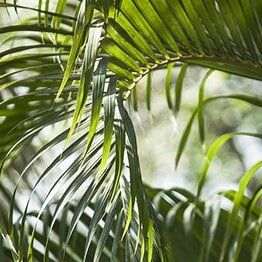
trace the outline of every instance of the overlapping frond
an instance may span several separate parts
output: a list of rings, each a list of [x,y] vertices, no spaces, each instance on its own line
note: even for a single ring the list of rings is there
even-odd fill
[[[185,0],[120,0],[45,1],[39,0],[32,6],[22,1],[1,1],[0,12],[5,12],[9,22],[0,27],[0,122],[0,160],[2,176],[0,186],[1,205],[0,222],[0,254],[8,260],[41,261],[149,261],[221,260],[227,258],[257,261],[261,258],[261,209],[257,203],[261,195],[261,187],[251,199],[243,195],[251,178],[261,166],[261,161],[250,169],[242,178],[238,191],[223,192],[208,201],[201,200],[201,190],[206,178],[210,163],[221,145],[236,135],[247,135],[261,138],[261,134],[247,132],[226,134],[216,140],[207,153],[203,163],[202,170],[196,195],[181,189],[176,189],[166,192],[147,187],[143,184],[135,132],[131,117],[126,108],[125,100],[132,90],[134,107],[137,108],[136,91],[134,87],[143,76],[147,75],[146,98],[147,109],[151,110],[152,76],[154,70],[167,67],[166,92],[168,106],[176,115],[180,108],[183,90],[183,82],[188,68],[192,63],[211,68],[205,75],[199,88],[198,105],[194,110],[179,144],[176,159],[177,165],[184,150],[194,120],[197,115],[201,141],[205,142],[204,106],[218,99],[237,99],[261,108],[261,98],[241,94],[221,95],[205,98],[205,83],[214,69],[261,80],[262,70],[261,44],[262,36],[260,23],[262,11],[260,1]],[[176,83],[174,98],[171,94],[171,79],[173,66],[181,67]],[[39,137],[43,137],[48,127],[54,130],[51,138],[35,143]],[[217,200],[228,198],[233,207],[229,210]],[[16,166],[16,160],[21,161],[22,170]],[[12,15],[17,19],[11,23]]]
[[[124,89],[128,89],[144,75],[151,71],[168,63],[178,61],[198,64],[261,80],[261,30],[259,16],[261,12],[261,4],[257,1],[217,1],[213,0],[181,1],[155,0],[139,1],[127,0],[122,3],[120,14],[115,19],[112,13],[107,29],[108,35],[101,47],[112,57],[108,67],[124,79],[120,84]]]

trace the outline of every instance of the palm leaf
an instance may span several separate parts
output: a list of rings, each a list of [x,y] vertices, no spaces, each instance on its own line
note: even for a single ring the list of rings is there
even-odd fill
[[[261,137],[261,135],[246,132],[225,134],[214,142],[204,159],[197,195],[180,188],[167,191],[149,188],[143,184],[134,125],[124,102],[132,91],[134,106],[137,110],[136,85],[147,74],[146,103],[149,111],[152,106],[152,71],[167,67],[166,92],[168,106],[177,114],[181,106],[183,86],[187,68],[194,64],[251,78],[261,80],[261,41],[262,37],[260,21],[262,11],[260,1],[184,0],[126,0],[120,1],[94,0],[72,1],[58,0],[53,7],[51,2],[38,0],[34,6],[4,1],[0,5],[0,12],[16,12],[30,10],[32,15],[24,20],[8,24],[0,27],[1,48],[0,53],[0,113],[3,118],[0,129],[1,142],[0,159],[1,167],[0,196],[4,199],[0,219],[0,256],[7,260],[44,261],[52,260],[85,261],[122,261],[124,257],[128,261],[199,261],[231,259],[247,261],[259,261],[262,255],[260,239],[261,229],[261,208],[257,203],[261,194],[258,190],[252,198],[244,197],[247,181],[258,168],[254,167],[244,175],[237,192],[220,192],[208,200],[202,199],[200,193],[205,181],[210,162],[222,144],[237,134]],[[176,160],[177,165],[184,150],[194,119],[197,114],[201,139],[205,141],[204,105],[218,99],[238,99],[260,107],[262,102],[259,98],[241,94],[220,95],[204,99],[205,82],[211,71],[207,72],[200,86],[198,106],[194,110],[179,144]],[[33,141],[42,136],[46,129],[57,125],[63,131],[36,146]],[[176,83],[174,99],[171,93],[172,71],[173,66],[181,67]],[[218,200],[228,199],[233,207],[229,210]],[[14,158],[21,159],[23,169],[17,169]],[[31,160],[25,160],[26,149],[30,149]],[[45,165],[38,168],[40,160]],[[26,196],[23,192],[24,186],[28,192]],[[25,199],[23,204],[18,199]],[[32,178],[34,172],[37,178]]]

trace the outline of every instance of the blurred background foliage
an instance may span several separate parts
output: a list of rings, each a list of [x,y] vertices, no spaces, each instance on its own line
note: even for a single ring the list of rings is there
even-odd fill
[[[183,85],[183,89],[181,110],[177,116],[168,108],[165,96],[165,90],[166,72],[160,70],[153,73],[152,80],[152,94],[151,111],[148,113],[146,102],[146,77],[137,85],[138,111],[133,110],[133,118],[136,125],[141,163],[144,181],[154,187],[162,187],[166,189],[178,186],[185,187],[191,191],[195,191],[205,150],[202,145],[199,135],[197,119],[195,119],[185,151],[177,168],[175,166],[175,155],[182,134],[194,108],[197,107],[199,87],[202,78],[208,69],[192,66],[187,71]],[[209,193],[218,191],[222,189],[235,188],[246,169],[254,164],[262,158],[262,148],[260,140],[244,136],[240,136],[231,140],[221,148],[212,164],[204,190]],[[260,134],[262,130],[262,115],[261,108],[254,106],[242,101],[230,99],[213,101],[205,106],[204,112],[206,119],[206,147],[209,148],[216,138],[226,133],[246,130]],[[240,94],[247,94],[261,99],[261,82],[227,74],[216,70],[208,79],[206,83],[205,94],[206,98],[219,95]],[[254,192],[262,182],[261,171],[258,171],[248,188]],[[179,70],[178,66],[172,70],[172,92],[174,100],[175,84]]]

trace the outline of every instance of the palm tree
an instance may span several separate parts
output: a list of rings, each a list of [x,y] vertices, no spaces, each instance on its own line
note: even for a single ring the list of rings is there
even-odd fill
[[[218,137],[207,150],[202,165],[196,194],[185,189],[162,190],[149,187],[142,181],[135,130],[128,108],[129,102],[136,107],[136,87],[141,78],[147,76],[146,97],[149,110],[151,105],[152,72],[162,69],[167,71],[166,94],[169,109],[176,115],[180,109],[183,82],[187,68],[197,64],[208,69],[199,87],[198,105],[193,111],[179,143],[176,158],[177,166],[186,145],[194,119],[198,121],[201,143],[205,144],[204,107],[216,100],[236,99],[256,107],[262,107],[261,99],[247,94],[234,94],[205,98],[205,83],[215,69],[257,80],[262,80],[262,32],[261,23],[262,5],[260,0],[83,0],[34,1],[32,5],[26,1],[0,1],[0,12],[8,14],[7,23],[0,28],[1,51],[0,56],[0,79],[1,145],[0,156],[1,170],[0,261],[213,261],[262,261],[262,214],[259,200],[262,194],[261,185],[251,197],[244,194],[249,182],[262,165],[260,160],[243,175],[236,190],[224,190],[204,199],[202,191],[210,165],[220,147],[235,136],[249,136],[261,138],[261,134],[247,131],[226,133]],[[180,69],[175,88],[175,98],[171,93],[171,75],[173,66]],[[18,21],[14,19],[20,13]]]

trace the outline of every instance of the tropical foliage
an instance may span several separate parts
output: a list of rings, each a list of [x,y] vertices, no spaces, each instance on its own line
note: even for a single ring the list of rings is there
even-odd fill
[[[239,182],[238,190],[226,190],[204,197],[202,191],[212,161],[222,145],[237,136],[251,136],[260,143],[261,133],[249,131],[226,133],[216,139],[207,149],[200,170],[198,187],[194,193],[180,187],[167,190],[151,188],[143,182],[139,160],[137,140],[129,105],[137,110],[137,85],[143,77],[147,77],[146,94],[147,109],[151,110],[152,84],[152,74],[157,70],[166,70],[166,89],[167,109],[177,115],[180,111],[183,89],[183,81],[188,68],[196,64],[208,69],[199,87],[198,103],[191,116],[177,146],[176,165],[178,165],[187,143],[194,120],[198,123],[201,142],[205,148],[206,140],[204,108],[217,100],[236,100],[258,107],[262,106],[261,97],[240,93],[205,97],[205,87],[207,79],[216,70],[262,81],[262,30],[261,26],[262,4],[259,0],[107,0],[8,1],[2,0],[0,4],[0,14],[8,13],[8,21],[0,27],[0,118],[1,150],[0,211],[0,261],[9,261],[262,261],[262,216],[260,198],[262,194],[261,184],[253,195],[244,194],[251,179],[262,166],[262,160],[248,169]],[[180,70],[174,90],[171,83],[172,70],[175,66]]]

